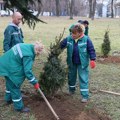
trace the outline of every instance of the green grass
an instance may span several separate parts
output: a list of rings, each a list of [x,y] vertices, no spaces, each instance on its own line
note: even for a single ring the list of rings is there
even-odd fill
[[[25,42],[32,43],[35,41],[40,40],[47,46],[49,46],[50,43],[54,41],[55,37],[59,35],[63,30],[65,27],[66,29],[64,36],[65,38],[68,34],[68,29],[70,25],[74,23],[80,19],[85,19],[87,18],[82,18],[76,17],[72,20],[69,20],[69,17],[41,17],[41,19],[47,22],[47,24],[39,23],[37,25],[35,29],[34,30],[30,29],[27,25],[23,25],[21,26],[23,30],[25,39]],[[89,28],[89,33],[90,37],[92,40],[95,46],[97,52],[99,52],[101,51],[100,48],[103,41],[105,31],[108,27],[109,25],[110,34],[111,48],[112,48],[111,52],[115,50],[119,50],[120,42],[119,43],[120,39],[120,19],[113,19],[110,18],[106,19],[96,19],[93,21],[89,19],[88,19],[90,23]],[[3,34],[4,30],[7,25],[11,20],[11,18],[9,17],[2,17],[0,20],[0,39],[1,43],[0,45],[2,48]]]
[[[107,64],[105,65],[101,64],[97,64],[97,65],[96,69],[90,71],[91,75],[90,73],[90,89],[101,90],[99,89],[104,90],[106,90],[115,92],[120,93],[120,80],[119,82],[120,74],[120,66],[116,64]],[[92,93],[91,96],[91,101],[93,101],[96,106],[101,109],[104,109],[107,113],[108,114],[112,117],[112,120],[119,120],[120,116],[120,96],[117,96],[110,94],[99,92],[95,93]]]
[[[27,25],[23,25],[21,26],[23,30],[24,36],[24,41],[27,43],[33,43],[38,40],[41,40],[45,46],[45,48],[48,48],[51,42],[54,42],[56,36],[57,36],[61,33],[65,27],[66,29],[64,36],[65,37],[69,34],[68,29],[70,25],[74,23],[80,19],[87,19],[85,18],[75,17],[74,20],[69,20],[69,17],[42,17],[40,18],[48,23],[46,24],[38,23],[35,29],[34,30],[30,29]],[[108,27],[109,25],[111,46],[112,49],[110,53],[110,54],[115,50],[116,50],[120,51],[120,19],[112,19],[108,18],[110,19],[96,19],[93,21],[89,19],[88,19],[90,23],[89,28],[89,33],[90,37],[92,40],[95,47],[97,53],[100,53],[101,49],[100,48],[104,38],[104,35],[105,31]],[[120,81],[119,83],[120,77],[120,68],[118,64],[101,64],[97,63],[97,65],[96,69],[92,70],[90,70],[90,90],[94,89],[98,90],[100,89],[107,90],[115,92],[120,93]],[[112,120],[119,120],[120,116],[120,96],[116,96],[104,93],[96,92],[98,93],[91,93],[90,98],[91,98],[92,106],[94,102],[94,106],[95,104],[97,108],[104,110],[107,114],[111,116]],[[14,117],[18,116],[22,116],[10,111],[14,109],[10,107],[0,107],[1,114],[3,120],[7,120],[7,118],[16,120],[15,119]],[[12,19],[9,17],[1,17],[0,20],[0,51],[2,50],[3,40],[3,34],[4,30],[8,23]],[[34,67],[33,69],[37,77],[38,78],[39,78],[39,74],[42,70],[43,63],[40,63],[42,59],[44,61],[46,58],[46,54],[43,54],[39,57],[39,65],[38,62],[35,62]],[[24,115],[23,114],[21,120],[27,120],[27,119],[31,120],[35,120],[34,114],[33,116],[32,113],[29,117]],[[0,87],[0,96],[2,96],[4,92]],[[78,91],[75,98],[79,98],[79,89]],[[29,85],[28,87],[26,82],[25,84],[23,85],[29,89]],[[90,106],[89,104],[87,109],[91,108],[91,104]],[[65,60],[64,56],[63,54],[63,59]],[[67,89],[67,84],[66,87]],[[65,91],[67,90],[66,88]]]

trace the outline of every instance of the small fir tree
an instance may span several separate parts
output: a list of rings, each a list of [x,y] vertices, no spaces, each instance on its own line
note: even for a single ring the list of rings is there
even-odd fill
[[[111,49],[109,35],[109,30],[106,30],[105,33],[103,42],[101,47],[102,53],[104,57],[108,57],[108,55]]]
[[[60,57],[60,53],[61,54],[63,50],[61,50],[60,45],[60,43],[64,33],[64,30],[62,34],[60,34],[60,36],[55,38],[55,43],[50,45],[50,49],[49,54],[47,60],[48,61],[44,64],[43,71],[40,75],[39,80],[39,82],[41,86],[42,91],[47,95],[45,96],[54,96],[56,92],[57,92],[60,87],[61,89],[63,85],[64,86],[66,79],[65,64],[64,66]]]

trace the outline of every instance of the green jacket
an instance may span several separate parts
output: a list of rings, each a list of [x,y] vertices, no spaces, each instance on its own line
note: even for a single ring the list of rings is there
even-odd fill
[[[12,48],[13,46],[19,43],[23,43],[23,34],[21,28],[20,28],[16,25],[12,23],[10,23],[7,27],[4,32],[4,39],[3,44],[3,48],[5,52]]]
[[[88,67],[89,63],[89,54],[87,52],[87,38],[89,37],[85,36],[84,37],[78,40],[78,45],[79,55],[82,67],[83,68]],[[68,65],[72,65],[73,63],[72,64],[72,59],[73,51],[74,41],[71,36],[68,36],[67,39],[67,63]]]
[[[87,37],[88,35],[89,27],[85,27],[85,32],[84,33]]]
[[[28,79],[30,83],[34,85],[35,83],[36,85],[37,81],[32,71],[32,68],[35,57],[34,48],[35,47],[31,44],[19,43],[21,44],[18,44],[11,48],[11,49],[1,56],[0,57],[0,76],[5,76],[9,77],[9,78],[16,86],[20,86],[25,79],[26,78]]]

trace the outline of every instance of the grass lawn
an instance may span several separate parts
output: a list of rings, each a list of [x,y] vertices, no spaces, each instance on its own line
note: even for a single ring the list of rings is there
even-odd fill
[[[41,40],[45,46],[45,48],[48,48],[51,42],[54,42],[56,36],[57,36],[61,33],[65,27],[66,29],[64,36],[65,37],[69,34],[68,29],[71,24],[74,23],[80,19],[87,19],[85,18],[75,17],[74,20],[69,20],[69,17],[41,17],[41,19],[47,22],[47,24],[39,23],[37,24],[35,29],[34,30],[30,29],[27,25],[23,25],[21,26],[24,34],[24,41],[27,43],[34,43],[34,41]],[[111,48],[112,48],[110,53],[111,55],[114,50],[120,51],[120,19],[107,19],[104,18],[100,19],[96,19],[92,21],[88,19],[90,23],[89,28],[89,35],[95,47],[97,53],[101,54],[101,45],[103,41],[104,35],[106,29],[109,28],[110,32],[110,34]],[[103,64],[97,63],[97,67],[93,70],[90,70],[90,89],[94,89],[98,90],[100,89],[107,90],[115,92],[120,93],[120,64]],[[96,92],[98,93],[91,93],[90,98],[91,98],[91,102],[98,108],[105,111],[107,114],[111,116],[112,120],[120,120],[120,96],[116,96],[104,93]],[[0,17],[0,51],[2,51],[3,39],[3,34],[4,30],[7,25],[11,20],[11,18],[9,17]],[[14,116],[19,116],[18,114],[10,111],[11,108],[7,108],[7,110],[1,107],[0,108],[1,114],[4,119],[5,120],[9,120],[6,118],[11,118],[9,119],[14,120]],[[34,67],[34,71],[38,78],[41,68],[42,64],[36,65],[36,61]],[[30,115],[29,117],[27,116],[22,116],[21,120],[27,120],[27,119],[31,120],[35,120],[34,115]],[[46,58],[46,54],[42,54],[42,55],[39,59],[43,60]],[[0,96],[4,95],[3,94],[3,90],[4,89],[0,88]],[[79,96],[79,89],[77,92],[76,98],[80,97]],[[13,118],[9,117],[13,115]],[[28,86],[26,85],[24,84],[24,86]]]

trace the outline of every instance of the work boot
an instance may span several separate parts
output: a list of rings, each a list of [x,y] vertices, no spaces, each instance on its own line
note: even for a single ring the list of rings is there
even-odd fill
[[[26,113],[30,112],[30,109],[28,107],[24,107],[24,108],[19,110],[19,109],[16,110],[17,112]]]
[[[69,95],[74,95],[75,94],[75,90],[69,90]]]
[[[25,91],[21,90],[21,94],[22,98],[29,98],[27,97],[29,96],[25,95]]]
[[[87,103],[88,101],[89,100],[84,98],[80,101],[83,103]]]
[[[22,95],[21,93],[22,98],[28,98],[28,96],[22,93]]]
[[[13,103],[13,101],[11,100],[9,101],[8,102],[7,100],[6,105],[9,105]]]
[[[69,91],[69,95],[74,95],[75,93],[75,91]]]

